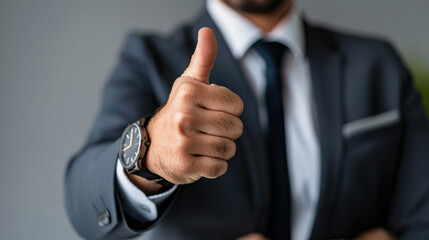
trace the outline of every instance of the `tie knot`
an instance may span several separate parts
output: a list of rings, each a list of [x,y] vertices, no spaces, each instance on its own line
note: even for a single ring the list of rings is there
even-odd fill
[[[287,47],[280,43],[276,42],[270,42],[262,41],[263,40],[259,41],[254,44],[254,48],[264,59],[268,65],[273,65],[278,66],[281,64],[282,58],[284,51]]]

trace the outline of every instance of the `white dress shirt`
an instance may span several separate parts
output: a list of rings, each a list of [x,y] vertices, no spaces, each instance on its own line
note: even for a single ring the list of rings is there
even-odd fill
[[[311,82],[309,63],[305,56],[305,44],[303,24],[294,8],[270,33],[265,33],[241,15],[227,6],[219,0],[207,0],[207,8],[208,12],[221,32],[232,54],[239,62],[258,103],[259,115],[262,129],[266,132],[268,125],[264,94],[266,85],[265,72],[266,64],[262,58],[251,46],[260,39],[282,43],[289,48],[290,53],[284,55],[283,68],[283,87],[287,157],[290,180],[292,207],[292,224],[291,228],[293,240],[304,240],[310,237],[319,199],[320,179],[320,153]],[[157,218],[156,206],[174,192],[177,186],[164,193],[148,197],[128,180],[123,171],[122,165],[118,161],[117,168],[117,176],[120,190],[126,197],[130,206],[144,219],[153,220]]]
[[[221,32],[234,57],[240,62],[244,72],[258,102],[259,115],[262,129],[266,132],[268,122],[265,101],[265,90],[266,86],[265,71],[266,65],[263,59],[251,46],[260,39],[282,43],[289,48],[291,53],[285,54],[283,64],[283,89],[287,156],[291,189],[292,211],[292,224],[291,228],[293,240],[309,239],[318,204],[320,184],[320,157],[315,114],[314,101],[312,93],[311,78],[309,63],[305,56],[305,44],[303,24],[294,8],[270,33],[265,33],[241,15],[218,0],[208,0],[207,5],[208,11]]]

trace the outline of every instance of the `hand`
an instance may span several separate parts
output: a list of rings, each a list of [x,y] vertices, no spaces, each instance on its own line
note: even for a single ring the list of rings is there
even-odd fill
[[[236,147],[234,142],[242,133],[243,125],[239,117],[243,110],[243,103],[240,97],[228,89],[224,87],[209,83],[209,75],[214,64],[217,52],[217,44],[213,31],[207,27],[199,30],[198,43],[189,65],[181,77],[177,78],[173,86],[168,100],[164,107],[149,121],[147,128],[151,141],[151,145],[148,151],[146,164],[148,169],[152,172],[175,184],[189,184],[203,177],[214,179],[222,175],[227,171],[227,161],[235,155]]]
[[[253,233],[246,235],[237,239],[238,240],[269,240],[269,239],[262,235],[258,233]]]

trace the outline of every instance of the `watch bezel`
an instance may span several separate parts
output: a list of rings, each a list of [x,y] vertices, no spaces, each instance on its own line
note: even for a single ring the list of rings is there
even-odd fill
[[[142,139],[142,130],[140,125],[136,123],[134,123],[127,126],[127,127],[122,134],[121,138],[120,151],[119,158],[122,165],[128,172],[139,170],[138,161],[140,158],[141,153],[141,149],[142,141],[139,141],[138,147],[137,150],[138,154],[136,156],[131,162],[131,163],[127,165],[125,162],[125,161],[122,156],[123,148],[123,142],[125,137],[130,131],[130,129],[132,129],[135,127],[137,127],[139,133]]]

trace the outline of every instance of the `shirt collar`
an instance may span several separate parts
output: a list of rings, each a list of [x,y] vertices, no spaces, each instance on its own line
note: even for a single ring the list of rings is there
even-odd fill
[[[289,48],[294,56],[301,58],[304,56],[305,49],[305,41],[303,31],[303,24],[295,8],[292,9],[291,13],[284,17],[271,32],[265,34],[255,25],[243,16],[229,7],[219,0],[207,0],[207,9],[209,14],[221,32],[234,57],[237,59],[241,59],[255,42],[261,39],[269,41],[275,41],[283,44]]]

